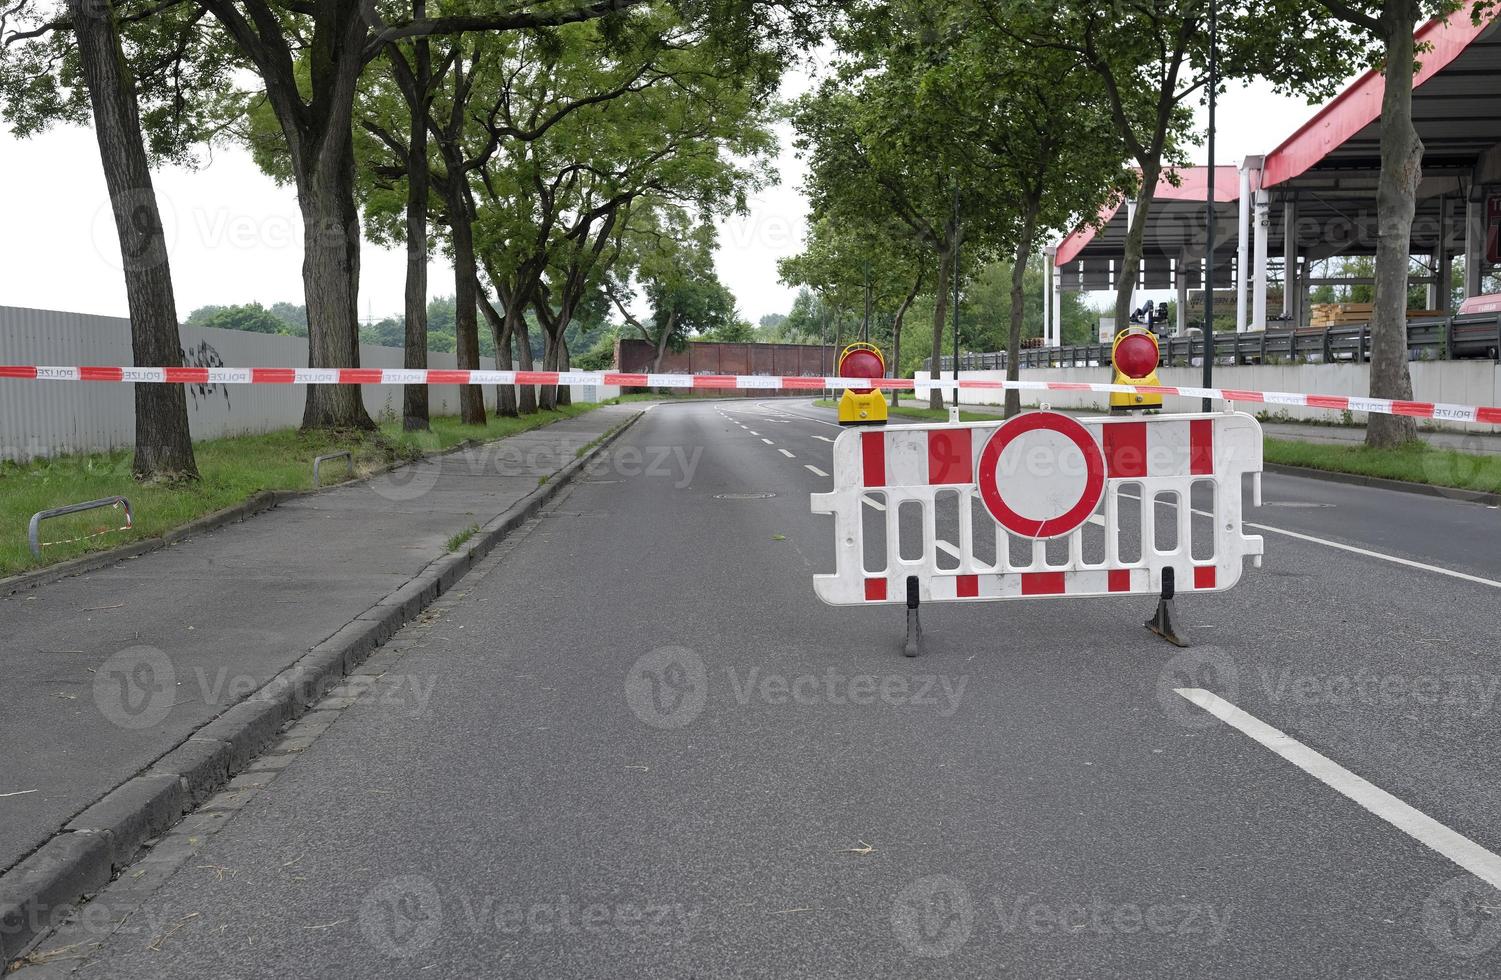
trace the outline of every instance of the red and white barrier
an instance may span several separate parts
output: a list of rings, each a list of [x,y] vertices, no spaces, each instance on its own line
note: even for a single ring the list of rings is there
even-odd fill
[[[844,431],[833,447],[833,491],[812,496],[812,512],[835,516],[836,572],[813,577],[820,599],[832,605],[905,602],[908,579],[915,579],[923,601],[974,601],[1053,596],[1096,596],[1159,593],[1168,568],[1181,591],[1224,591],[1237,583],[1247,556],[1259,563],[1264,541],[1242,533],[1242,477],[1262,472],[1262,438],[1259,423],[1245,412],[1081,419],[1053,412],[1029,412],[1002,423],[899,426]],[[1174,503],[1172,533],[1158,534],[1158,505],[1166,495]]]
[[[653,374],[648,373],[328,368],[157,368],[141,367],[0,365],[0,379],[134,383],[229,384],[480,385],[581,385],[722,390],[785,390],[816,391],[853,387],[924,391],[955,388],[953,379],[850,379],[837,377]],[[1256,403],[1405,416],[1449,421],[1501,425],[1501,407],[1477,406],[1328,395],[1177,386],[1141,386],[1094,383],[1022,381],[959,380],[956,387],[969,390],[1084,391],[1099,393],[1149,393],[1235,402]]]

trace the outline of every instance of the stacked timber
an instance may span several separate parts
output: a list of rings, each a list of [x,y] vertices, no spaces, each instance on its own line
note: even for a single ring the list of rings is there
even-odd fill
[[[1333,327],[1365,324],[1371,322],[1373,311],[1373,303],[1323,303],[1312,305],[1310,325],[1315,328]],[[1407,318],[1412,319],[1437,318],[1445,315],[1440,311],[1428,310],[1407,310]]]

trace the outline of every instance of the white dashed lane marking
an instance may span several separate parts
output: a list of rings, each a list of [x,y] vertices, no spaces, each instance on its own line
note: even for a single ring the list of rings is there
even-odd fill
[[[779,452],[783,455],[788,458],[795,458],[793,453],[785,449],[779,449]]]
[[[826,478],[830,475],[816,466],[809,464],[804,464],[804,467],[815,475],[822,478]]]

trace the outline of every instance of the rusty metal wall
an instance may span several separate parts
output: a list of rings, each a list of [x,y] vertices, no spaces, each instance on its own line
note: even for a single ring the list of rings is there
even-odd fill
[[[690,342],[682,352],[665,351],[661,364],[660,373],[791,376],[825,376],[834,374],[835,349],[826,346],[779,344]],[[616,343],[616,369],[624,372],[642,373],[651,372],[655,351],[651,344],[641,339],[621,338]],[[791,393],[777,389],[745,389],[738,391],[699,392],[708,397],[732,397],[736,395],[755,397],[796,394],[806,397],[806,393]]]

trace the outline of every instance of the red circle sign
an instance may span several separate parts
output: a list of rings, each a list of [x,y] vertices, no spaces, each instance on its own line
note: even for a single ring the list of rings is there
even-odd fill
[[[1020,537],[1053,538],[1068,534],[1084,523],[1095,510],[1104,492],[1105,464],[1100,448],[1084,426],[1070,416],[1040,410],[1009,419],[992,434],[980,454],[977,478],[981,497],[989,512],[1001,526]],[[1026,452],[1029,444],[1045,458],[1031,461],[1032,471],[1017,462],[1016,453]],[[1075,468],[1078,460],[1069,460],[1070,446],[1082,456],[1082,466]],[[1070,444],[1059,449],[1059,441]],[[1013,454],[1004,459],[1009,447]]]

